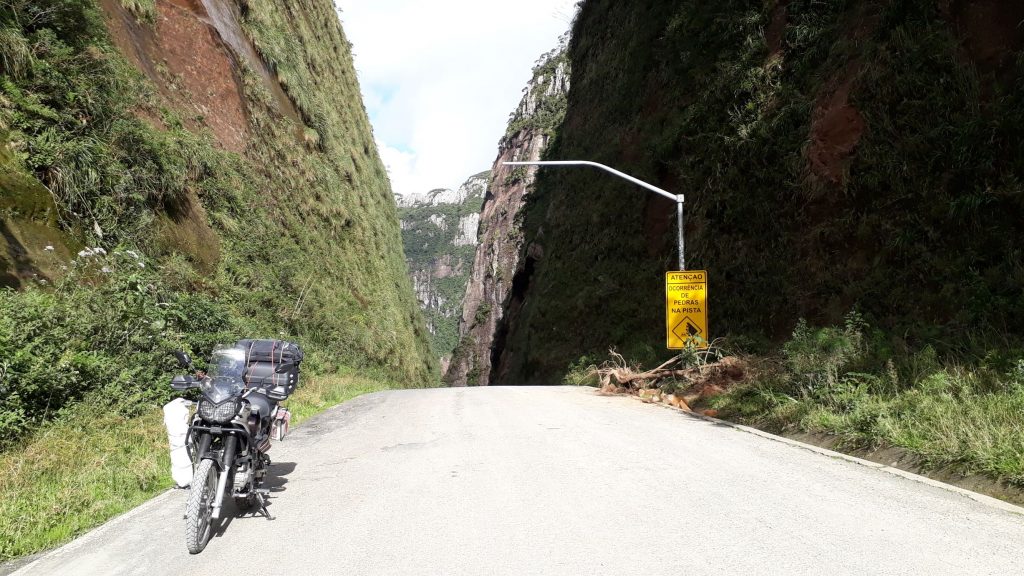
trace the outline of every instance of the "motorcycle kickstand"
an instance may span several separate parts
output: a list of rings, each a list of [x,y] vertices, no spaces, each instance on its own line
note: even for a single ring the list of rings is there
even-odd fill
[[[270,521],[274,520],[274,518],[269,512],[267,506],[267,502],[266,495],[269,494],[269,490],[265,489],[257,489],[256,492],[259,504],[260,512]]]

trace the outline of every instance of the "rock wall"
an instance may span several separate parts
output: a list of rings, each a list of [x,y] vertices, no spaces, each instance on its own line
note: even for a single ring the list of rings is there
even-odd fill
[[[502,165],[509,161],[535,161],[541,158],[553,135],[553,130],[561,121],[569,88],[569,69],[565,37],[560,46],[540,59],[519,105],[511,116],[507,132],[499,144],[499,152],[492,169],[493,176],[480,216],[479,244],[476,250],[459,321],[459,343],[445,377],[446,382],[453,386],[487,385],[490,379],[493,343],[500,339],[513,277],[520,267],[523,237],[519,229],[520,213],[535,180],[537,168],[515,168]]]
[[[769,351],[790,336],[800,317],[815,325],[835,325],[854,309],[876,330],[877,347],[912,356],[926,347],[962,358],[1015,358],[1024,341],[1024,263],[1018,240],[1024,233],[1024,82],[1024,6],[1017,0],[789,1],[587,0],[576,19],[570,51],[573,79],[565,118],[548,153],[553,157],[587,159],[610,165],[667,190],[686,194],[688,265],[709,271],[710,334],[746,351]],[[631,362],[657,364],[668,357],[664,333],[664,272],[675,267],[673,205],[647,192],[596,170],[545,171],[521,216],[526,258],[515,278],[509,304],[510,324],[491,383],[558,384],[571,365],[603,358],[613,346]]]

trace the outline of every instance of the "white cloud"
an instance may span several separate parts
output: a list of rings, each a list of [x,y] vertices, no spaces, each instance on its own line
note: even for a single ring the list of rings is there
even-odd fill
[[[379,142],[378,147],[382,160],[388,171],[393,190],[396,194],[409,195],[414,192],[419,193],[427,192],[418,188],[414,172],[416,156],[409,152],[404,152]]]
[[[491,166],[508,117],[518,103],[537,57],[555,47],[559,36],[568,29],[575,0],[520,0],[514,3],[491,0],[336,0],[347,36],[353,44],[354,59],[383,160],[390,171],[394,192],[405,195],[420,193],[439,187],[455,188],[469,176]]]

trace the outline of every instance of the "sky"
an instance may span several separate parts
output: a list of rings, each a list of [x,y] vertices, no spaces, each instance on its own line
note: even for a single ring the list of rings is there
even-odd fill
[[[335,0],[347,36],[353,47],[355,65],[382,159],[390,174],[393,191],[400,195],[422,194],[435,188],[457,188],[470,176],[491,167],[510,114],[516,108],[537,58],[557,46],[558,37],[569,29],[575,0]]]

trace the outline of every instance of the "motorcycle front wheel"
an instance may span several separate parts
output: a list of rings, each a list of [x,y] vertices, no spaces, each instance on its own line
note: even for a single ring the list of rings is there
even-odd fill
[[[186,516],[186,544],[190,554],[198,554],[205,548],[211,536],[213,527],[212,516],[218,482],[217,475],[217,469],[212,460],[205,459],[200,462],[194,474],[187,505]]]

